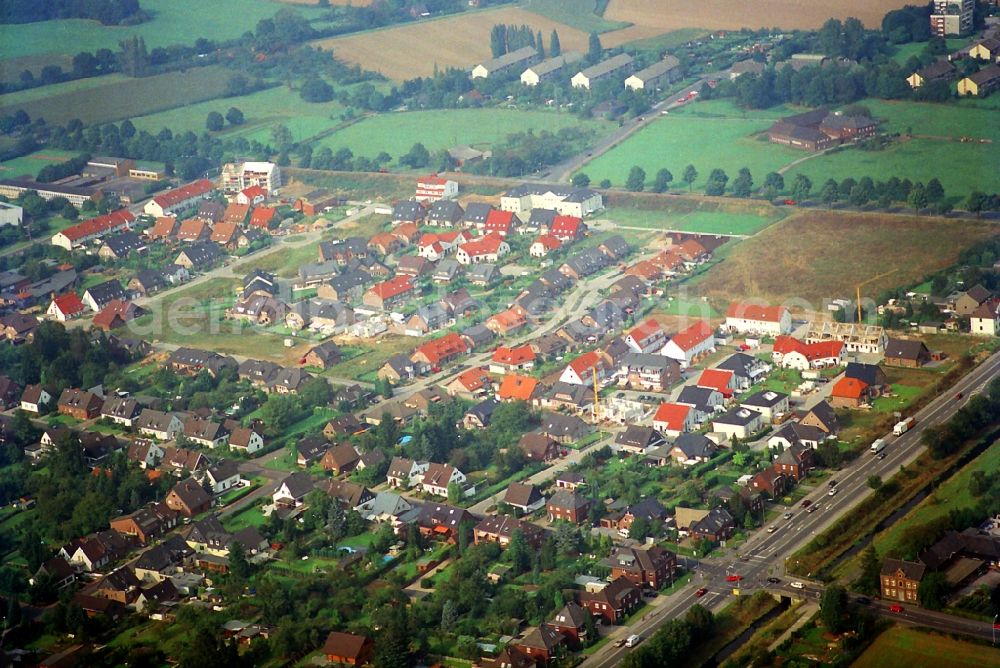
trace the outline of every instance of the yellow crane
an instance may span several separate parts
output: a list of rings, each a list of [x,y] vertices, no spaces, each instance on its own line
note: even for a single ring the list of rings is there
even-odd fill
[[[870,278],[856,285],[856,298],[857,318],[857,322],[861,323],[863,317],[861,301],[861,288],[864,286],[893,274],[898,271],[898,268]]]
[[[592,370],[593,382],[594,401],[593,414],[595,423],[599,423],[601,418],[600,404],[599,399],[598,365],[594,365],[591,369]]]

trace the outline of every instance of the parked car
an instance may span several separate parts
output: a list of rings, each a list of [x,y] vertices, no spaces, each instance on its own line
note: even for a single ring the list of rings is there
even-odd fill
[[[895,613],[902,613],[904,610],[903,606],[902,606],[898,604],[894,604],[889,607],[889,611]]]
[[[804,584],[800,581],[794,581],[789,584],[793,588],[800,589],[804,589]]]

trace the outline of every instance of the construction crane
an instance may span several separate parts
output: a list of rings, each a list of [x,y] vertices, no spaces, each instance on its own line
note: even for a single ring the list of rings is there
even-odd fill
[[[856,298],[857,318],[857,322],[861,323],[863,318],[861,300],[861,288],[864,286],[893,274],[898,271],[898,268],[878,275],[856,285]]]
[[[594,400],[593,415],[595,424],[600,422],[601,416],[599,396],[598,367],[599,366],[595,365],[592,368]]]

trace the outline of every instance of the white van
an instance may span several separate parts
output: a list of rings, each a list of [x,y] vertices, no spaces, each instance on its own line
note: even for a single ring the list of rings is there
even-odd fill
[[[804,589],[804,584],[800,581],[794,581],[789,584],[793,588],[800,589]]]
[[[630,648],[635,646],[640,643],[640,638],[637,634],[632,634],[627,638],[625,642],[625,646]]]

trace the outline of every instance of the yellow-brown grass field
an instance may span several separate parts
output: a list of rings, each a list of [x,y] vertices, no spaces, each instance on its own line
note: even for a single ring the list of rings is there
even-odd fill
[[[345,6],[349,4],[355,7],[365,7],[371,5],[375,0],[329,0],[329,5],[338,5]],[[318,5],[320,0],[280,0],[287,4],[310,5]]]
[[[907,4],[906,0],[843,0],[833,3],[814,0],[703,0],[694,3],[689,0],[611,0],[604,14],[606,20],[633,23],[633,27],[602,35],[602,43],[607,47],[623,41],[622,37],[635,39],[684,28],[694,28],[736,30],[742,28],[760,28],[779,27],[785,29],[817,28],[830,17],[843,19],[852,16],[859,18],[868,28],[877,28],[886,12]]]
[[[777,303],[800,298],[820,309],[824,299],[851,298],[855,292],[855,285],[895,268],[893,274],[865,286],[863,296],[873,297],[885,289],[917,283],[926,275],[953,264],[961,251],[997,233],[996,227],[985,222],[899,215],[807,211],[792,216],[733,246],[724,260],[710,269],[707,275],[694,286],[696,292],[720,302],[735,298],[751,297]]]
[[[553,29],[558,31],[562,49],[586,52],[588,37],[585,33],[520,8],[506,7],[493,10],[467,13],[436,20],[419,22],[402,26],[320,41],[316,45],[333,52],[338,59],[382,74],[389,78],[399,80],[432,75],[435,65],[442,70],[448,67],[468,68],[491,57],[490,46],[490,31],[495,24],[529,25],[547,39]]]

